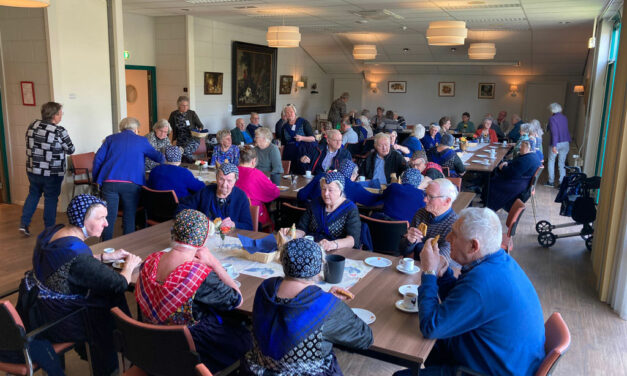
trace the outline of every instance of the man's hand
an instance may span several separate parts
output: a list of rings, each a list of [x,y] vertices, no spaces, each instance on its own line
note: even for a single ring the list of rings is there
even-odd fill
[[[424,235],[422,232],[415,227],[410,227],[408,230],[407,234],[407,238],[410,243],[413,244],[418,242],[421,241]]]
[[[425,242],[421,252],[420,253],[421,269],[424,271],[434,270],[435,271],[439,271],[440,262],[440,258],[439,249],[438,245],[432,246],[431,238]]]
[[[449,265],[449,263],[447,259],[444,256],[440,255],[440,263],[439,268],[437,272],[438,277],[442,277],[448,269]]]
[[[504,169],[502,168],[508,165],[508,162],[504,162],[499,165],[499,170],[500,170]]]
[[[301,157],[300,161],[303,163],[310,163],[311,161],[309,157],[308,156],[305,156]]]
[[[556,146],[553,146],[552,149],[552,153],[554,154],[558,154],[558,152]]]

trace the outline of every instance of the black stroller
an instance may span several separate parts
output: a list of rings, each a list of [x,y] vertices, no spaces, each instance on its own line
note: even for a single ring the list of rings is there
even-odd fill
[[[580,236],[585,242],[586,248],[591,252],[594,229],[593,224],[596,218],[596,203],[592,196],[592,192],[600,188],[600,176],[595,176],[588,178],[586,174],[581,172],[580,167],[566,167],[567,171],[567,175],[563,180],[557,195],[555,201],[561,203],[560,215],[570,217],[576,222],[557,225],[553,225],[546,220],[542,220],[536,223],[536,230],[539,234],[537,239],[539,244],[546,249],[553,246],[558,238],[563,238],[576,236]],[[558,228],[568,227],[582,225],[582,229],[578,232],[574,232],[565,234],[555,234],[551,231]]]

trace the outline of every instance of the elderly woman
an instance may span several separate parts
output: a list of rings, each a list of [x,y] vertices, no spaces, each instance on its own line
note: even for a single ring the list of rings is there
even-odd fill
[[[255,132],[255,148],[257,156],[257,164],[256,168],[262,171],[271,173],[273,177],[280,177],[284,172],[279,148],[272,143],[272,135],[271,130],[265,127],[260,127]]]
[[[226,130],[219,130],[216,136],[219,144],[214,147],[211,161],[211,165],[221,164],[227,162],[232,163],[236,165],[239,164],[239,147],[232,144],[232,139],[230,131]]]
[[[441,134],[443,135],[448,133],[450,128],[451,128],[451,122],[450,118],[445,116],[445,117],[440,118],[438,123],[441,129],[440,130]]]
[[[466,171],[463,163],[455,151],[451,148],[454,144],[454,137],[449,134],[443,136],[440,144],[436,147],[427,151],[427,156],[429,161],[439,164],[440,166],[449,168],[449,176],[454,177],[462,176]]]
[[[522,123],[519,128],[519,135],[518,140],[512,150],[512,157],[515,158],[519,156],[520,153],[521,143],[526,140],[529,144],[532,152],[535,152],[535,138],[532,139],[530,136],[530,133],[533,127],[532,123]]]
[[[281,140],[284,147],[282,159],[291,161],[292,169],[294,173],[301,174],[305,171],[299,162],[301,157],[305,155],[316,145],[316,141],[310,123],[305,119],[301,117],[297,117],[296,108],[292,105],[287,105],[284,109],[287,119],[287,123],[282,127]]]
[[[19,304],[21,317],[30,319],[27,323],[27,328],[36,328],[55,321],[85,306],[91,325],[88,333],[80,316],[75,316],[42,333],[42,337],[52,342],[89,342],[94,375],[110,375],[117,367],[117,355],[114,350],[112,331],[114,327],[109,311],[112,307],[117,306],[129,313],[124,294],[130,282],[133,271],[141,262],[140,258],[121,249],[114,252],[94,255],[85,240],[90,237],[99,237],[107,224],[107,204],[94,196],[84,194],[74,197],[70,202],[67,209],[69,225],[60,224],[46,228],[39,236],[33,254],[33,270],[27,273],[20,288]],[[121,272],[116,272],[101,262],[111,262],[116,260],[125,260]]]
[[[322,291],[316,284],[316,276],[322,271],[322,253],[318,245],[309,240],[300,238],[288,242],[281,254],[281,261],[285,277],[270,278],[263,281],[257,290],[253,306],[253,325],[254,347],[246,356],[241,367],[241,375],[342,375],[341,370],[332,349],[334,343],[354,348],[367,349],[373,341],[371,329],[353,313],[351,309],[342,301],[343,297],[334,296],[336,288],[332,288],[329,293]]]
[[[166,163],[157,166],[150,172],[148,180],[146,184],[148,188],[159,190],[174,190],[179,200],[204,188],[206,184],[195,178],[190,170],[179,166],[181,162],[182,154],[181,147],[170,145],[165,148]]]
[[[396,130],[390,132],[390,138],[391,144],[390,142],[391,149],[397,152],[403,156],[407,160],[409,159],[405,156],[408,154],[411,154],[409,148],[405,146],[401,145],[397,143],[398,138],[398,134]]]
[[[297,237],[311,234],[325,251],[330,251],[342,248],[349,248],[358,247],[360,243],[361,224],[358,210],[356,205],[344,197],[345,177],[337,171],[329,171],[320,181],[322,196],[312,201],[296,226],[297,230]],[[286,237],[291,229],[285,228],[280,230]]]
[[[536,118],[530,121],[531,126],[529,132],[529,137],[535,141],[535,145],[536,153],[540,161],[544,160],[543,152],[542,137],[544,133],[541,124]]]
[[[176,216],[172,231],[171,251],[154,253],[148,256],[140,271],[135,296],[145,322],[158,325],[187,325],[191,334],[197,353],[212,372],[216,372],[239,360],[252,346],[250,333],[240,321],[227,316],[222,316],[219,312],[230,311],[240,306],[243,301],[242,295],[237,285],[219,262],[205,246],[209,231],[209,221],[205,215],[195,210],[183,210]]]
[[[146,138],[137,135],[139,120],[129,117],[121,120],[119,124],[120,133],[108,136],[95,155],[93,166],[93,173],[94,181],[101,185],[102,198],[107,202],[108,215],[107,219],[109,226],[103,231],[103,240],[112,239],[119,206],[120,203],[123,211],[122,224],[124,234],[135,232],[135,218],[140,196],[141,187],[145,182],[145,157],[149,158],[158,163],[164,163],[164,156],[151,145]]]
[[[373,130],[370,124],[370,121],[367,116],[363,115],[362,114],[359,118],[361,122],[361,127],[365,129],[366,131],[366,138],[370,138],[374,136]]]
[[[385,115],[383,122],[379,127],[380,130],[387,132],[402,130],[403,129],[398,120],[398,116],[392,111],[388,110]]]
[[[418,169],[426,179],[426,181],[433,180],[440,178],[444,178],[442,167],[438,164],[433,162],[429,162],[425,151],[421,150],[413,153],[411,158],[408,162],[408,166],[411,168]]]
[[[425,206],[424,199],[424,190],[427,186],[422,182],[426,180],[418,169],[409,168],[403,172],[401,179],[401,183],[395,183],[388,185],[381,195],[383,206],[382,219],[399,221],[403,220],[410,222],[418,210]]]
[[[145,136],[149,142],[155,149],[163,154],[165,151],[166,146],[172,145],[171,144],[168,136],[171,131],[170,125],[166,119],[161,119],[153,125],[153,130]],[[145,162],[145,171],[151,170],[159,165],[159,164],[146,157]]]
[[[250,200],[251,205],[255,205],[260,207],[259,216],[259,222],[263,225],[273,224],[265,204],[271,202],[279,197],[280,191],[263,172],[255,168],[257,164],[257,155],[256,148],[250,146],[246,146],[241,150],[240,159],[240,165],[238,166],[239,176],[235,186],[244,191]]]
[[[479,139],[482,142],[489,142],[494,143],[498,142],[498,138],[497,134],[495,130],[491,128],[493,122],[492,118],[485,118],[483,122],[481,127],[475,132],[475,137]]]
[[[180,96],[177,100],[177,110],[174,110],[170,115],[168,121],[173,129],[173,137],[172,141],[184,149],[183,156],[184,162],[193,162],[193,154],[200,144],[201,140],[191,135],[191,130],[198,131],[204,129],[204,126],[195,112],[189,109],[189,97],[185,96]]]
[[[425,129],[422,124],[418,124],[414,126],[414,127],[411,135],[403,142],[403,146],[409,151],[403,155],[408,159],[417,151],[423,150],[423,146],[420,141],[425,135]]]
[[[424,148],[424,150],[428,150],[435,147],[440,143],[442,136],[440,133],[440,129],[439,125],[435,124],[430,124],[428,131],[429,133],[427,134],[420,140]]]
[[[187,197],[180,201],[177,212],[187,209],[194,209],[200,211],[212,220],[221,218],[223,226],[247,230],[252,230],[252,223],[249,200],[245,193],[240,188],[234,187],[239,175],[238,167],[231,163],[222,163],[216,173],[216,184],[210,184],[194,194]]]

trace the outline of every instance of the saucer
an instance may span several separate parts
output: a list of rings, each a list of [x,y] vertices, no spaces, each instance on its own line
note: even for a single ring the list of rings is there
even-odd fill
[[[123,269],[125,261],[126,260],[117,260],[112,263],[113,268],[119,269]]]
[[[233,274],[229,274],[229,275],[233,280],[237,279],[240,275],[238,272],[234,272]]]
[[[280,191],[284,191],[289,189],[289,187],[285,186],[277,186],[277,187]]]
[[[392,263],[389,259],[380,257],[369,257],[364,260],[364,262],[368,265],[375,267],[379,267],[381,268],[390,266]]]
[[[401,295],[404,295],[409,292],[412,292],[418,295],[418,291],[419,285],[413,284],[407,284],[399,287],[398,290]]]
[[[397,265],[396,269],[401,272],[407,274],[412,275],[417,273],[420,272],[420,268],[418,266],[414,265],[414,269],[410,271],[409,271],[404,268],[399,264],[400,265]]]
[[[359,308],[352,308],[352,311],[363,321],[368,325],[376,321],[376,316],[371,312],[367,310]]]
[[[396,301],[395,306],[398,309],[404,312],[411,313],[416,313],[419,311],[417,306],[414,308],[410,309],[406,307],[403,303],[403,299]]]

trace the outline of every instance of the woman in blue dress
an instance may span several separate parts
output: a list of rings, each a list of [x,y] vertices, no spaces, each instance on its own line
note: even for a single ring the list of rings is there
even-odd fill
[[[218,143],[214,148],[212,157],[210,165],[215,165],[217,161],[217,163],[222,165],[226,161],[235,165],[239,165],[239,147],[232,144],[232,138],[231,134],[229,130],[220,130],[216,136]]]
[[[440,131],[440,126],[436,124],[431,124],[428,131],[429,133],[424,136],[424,137],[420,139],[425,151],[433,148],[440,144],[442,135],[438,132]]]
[[[296,115],[296,108],[292,105],[287,105],[284,110],[286,117],[286,122],[281,129],[281,141],[284,146],[282,160],[290,160],[293,173],[302,175],[305,171],[299,162],[301,157],[310,153],[317,144],[310,123],[305,119]]]
[[[423,146],[421,141],[419,141],[425,137],[425,127],[421,124],[416,124],[413,129],[413,133],[403,142],[403,146],[409,149],[409,152],[404,155],[407,158],[411,158],[414,152],[418,151],[423,150]]]

